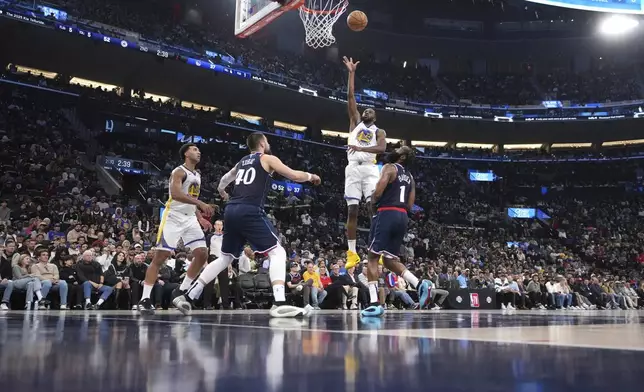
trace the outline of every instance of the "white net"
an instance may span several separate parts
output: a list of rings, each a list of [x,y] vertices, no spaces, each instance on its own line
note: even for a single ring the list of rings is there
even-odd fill
[[[307,0],[299,10],[300,16],[304,25],[306,35],[305,40],[308,45],[313,48],[320,48],[332,45],[336,40],[333,34],[333,26],[348,7],[348,0]]]

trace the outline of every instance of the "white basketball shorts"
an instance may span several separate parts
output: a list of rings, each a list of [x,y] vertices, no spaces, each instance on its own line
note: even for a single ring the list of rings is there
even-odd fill
[[[369,163],[360,164],[351,162],[345,167],[345,199],[348,205],[356,205],[364,199],[369,202],[374,191],[380,175],[379,169],[377,165]]]
[[[182,239],[184,246],[193,249],[203,248],[207,247],[204,233],[197,219],[196,214],[188,215],[178,212],[173,212],[170,208],[166,208],[161,221],[157,237],[156,248],[171,251],[175,249],[180,239]]]

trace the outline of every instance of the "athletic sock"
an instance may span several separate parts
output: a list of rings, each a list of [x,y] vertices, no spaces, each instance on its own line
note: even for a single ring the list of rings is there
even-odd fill
[[[96,306],[99,307],[105,302],[102,298],[101,298],[97,301]]]
[[[348,240],[348,250],[354,252],[355,254],[356,250],[356,240]]]
[[[274,299],[275,302],[285,302],[285,291],[284,284],[286,276],[286,253],[283,247],[278,244],[276,248],[267,253],[270,261],[269,272],[269,276],[272,283]],[[283,282],[279,284],[275,284],[274,282]]]
[[[370,297],[370,303],[375,304],[373,303],[378,303],[379,305],[378,288],[378,284],[377,280],[372,282],[368,282],[368,285]]]
[[[86,304],[90,304],[91,302],[89,298],[86,298],[85,301]]]
[[[195,300],[200,296],[205,286],[216,279],[221,272],[228,268],[228,265],[232,263],[233,259],[231,256],[223,255],[206,266],[197,280],[192,282],[187,294],[190,299]]]
[[[153,285],[149,285],[145,283],[143,285],[143,291],[142,295],[141,300],[142,301],[146,299],[150,299],[151,294],[153,287]]]
[[[274,285],[272,286],[273,290],[274,300],[276,302],[284,302],[286,301],[285,296],[285,286],[280,284],[281,285]]]
[[[43,296],[42,295],[41,290],[39,290],[35,292],[38,301],[42,300]]]
[[[419,285],[419,279],[413,274],[408,270],[405,270],[402,275],[403,279],[413,287],[417,289]]]
[[[189,289],[192,284],[194,280],[195,279],[190,278],[186,275],[184,278],[184,279],[179,288],[181,292],[182,291],[185,291]]]

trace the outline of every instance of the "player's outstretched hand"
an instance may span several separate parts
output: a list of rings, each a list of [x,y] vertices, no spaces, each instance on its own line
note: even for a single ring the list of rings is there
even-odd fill
[[[361,62],[359,61],[354,62],[353,59],[354,58],[347,58],[345,55],[343,58],[343,62],[347,68],[349,72],[355,72],[358,64]]]
[[[316,186],[321,184],[321,178],[317,175],[313,174],[312,173],[310,182],[314,185],[316,185]]]
[[[212,216],[214,210],[212,206],[203,202],[200,201],[198,205],[198,207],[204,215],[208,216]]]

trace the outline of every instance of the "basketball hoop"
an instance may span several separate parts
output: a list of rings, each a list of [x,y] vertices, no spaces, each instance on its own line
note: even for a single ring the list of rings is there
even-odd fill
[[[346,10],[348,6],[348,0],[306,0],[305,4],[299,8],[300,16],[304,25],[306,36],[305,40],[308,45],[313,48],[320,48],[332,45],[336,40],[333,34],[333,27],[339,18]]]

